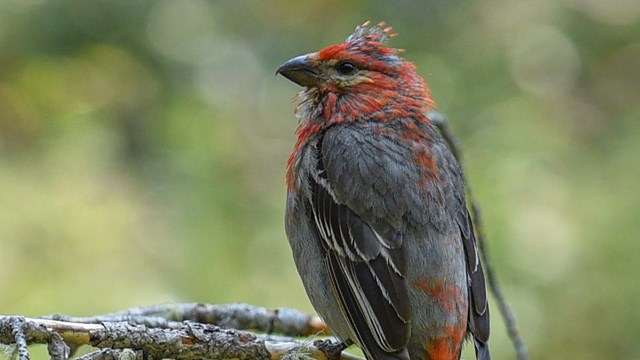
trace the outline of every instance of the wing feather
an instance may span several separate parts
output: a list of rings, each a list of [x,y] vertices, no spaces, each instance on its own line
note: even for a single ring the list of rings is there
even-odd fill
[[[482,266],[480,262],[475,236],[471,219],[466,206],[458,218],[458,224],[461,230],[463,245],[465,250],[467,262],[469,281],[469,290],[470,302],[469,307],[471,331],[476,339],[484,342],[488,341],[490,329],[489,322],[489,314],[485,280]]]
[[[351,328],[366,352],[377,353],[381,350],[390,353],[400,351],[406,346],[410,332],[410,309],[407,290],[404,282],[403,265],[398,263],[403,261],[400,246],[394,248],[355,213],[345,205],[337,203],[331,195],[328,182],[311,178],[312,189],[309,215],[312,217],[325,254],[325,262],[331,278],[332,287],[339,300],[340,306]]]

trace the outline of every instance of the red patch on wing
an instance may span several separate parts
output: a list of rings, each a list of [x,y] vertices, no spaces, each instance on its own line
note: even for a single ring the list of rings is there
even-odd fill
[[[419,185],[426,189],[432,181],[440,182],[439,173],[435,156],[431,153],[427,144],[431,136],[419,127],[416,121],[404,121],[402,130],[400,132],[400,139],[413,145],[413,150],[416,162],[422,171],[422,183]],[[425,116],[425,121],[429,121]]]
[[[414,151],[419,166],[427,171],[423,171],[423,183],[421,184],[425,189],[433,179],[437,181],[439,180],[437,165],[435,157],[428,151],[426,145],[417,145]]]
[[[426,351],[427,353],[426,359],[433,360],[459,360],[464,336],[466,332],[466,324],[462,324],[465,326],[445,326],[442,330],[443,335],[429,341]]]
[[[465,302],[464,293],[457,285],[444,283],[443,281],[432,277],[426,277],[413,284],[415,288],[420,290],[428,296],[436,301],[436,302],[443,310],[449,314],[455,315],[461,312],[460,309],[464,307]]]
[[[443,310],[454,318],[454,323],[449,322],[444,324],[434,324],[434,328],[430,330],[431,337],[425,340],[426,359],[435,360],[458,360],[460,356],[462,345],[467,329],[467,321],[465,300],[463,292],[458,286],[451,284],[446,284],[441,280],[430,277],[426,277],[414,283],[414,287],[422,291],[436,302]]]

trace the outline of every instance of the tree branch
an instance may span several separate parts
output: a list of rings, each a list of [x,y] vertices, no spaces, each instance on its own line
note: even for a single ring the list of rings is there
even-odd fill
[[[18,347],[19,360],[29,360],[28,343],[40,343],[49,344],[50,356],[54,359],[66,359],[69,355],[68,344],[73,346],[88,345],[102,349],[80,357],[80,359],[159,359],[168,358],[189,360],[194,359],[290,359],[312,359],[327,360],[327,356],[311,342],[284,337],[258,336],[252,333],[235,329],[225,329],[215,325],[188,321],[180,323],[168,321],[168,327],[151,327],[126,321],[111,322],[102,320],[124,316],[129,311],[90,318],[80,318],[81,322],[26,318],[18,316],[0,316],[0,342],[7,344],[15,343]],[[205,305],[206,309],[214,309],[219,313],[229,314],[228,309],[240,309],[255,313],[268,314],[268,310],[241,304],[219,306]],[[288,331],[299,332],[299,318],[315,318],[310,315],[302,314],[294,310],[286,310],[287,315],[293,315],[294,323],[282,321],[281,328]],[[160,305],[147,308],[132,309],[131,313],[156,314],[159,308],[166,309],[172,305]],[[345,353],[340,358],[344,360],[362,360],[358,357]],[[145,319],[143,314],[138,320],[147,324],[156,320],[156,315],[151,319]],[[189,304],[177,304],[179,308],[189,309]],[[241,312],[240,321],[248,314]],[[92,323],[87,319],[93,319],[97,323]],[[196,308],[203,304],[194,304]]]
[[[169,328],[182,328],[182,321],[189,321],[217,325],[224,328],[241,330],[246,329],[251,329],[269,333],[275,332],[289,336],[308,336],[331,332],[317,315],[312,315],[286,308],[281,308],[273,310],[241,303],[218,305],[195,303],[171,303],[134,308],[124,311],[89,317],[72,317],[64,315],[51,315],[42,317],[46,319],[90,324],[104,322],[128,322],[150,327]]]
[[[465,181],[471,213],[475,227],[476,236],[486,275],[489,287],[493,294],[497,304],[496,304],[502,316],[510,338],[515,349],[518,360],[528,360],[528,350],[518,330],[514,313],[506,300],[499,283],[489,255],[480,208],[474,197],[469,184],[465,177]],[[462,162],[462,152],[460,142],[449,126],[446,118],[443,114],[436,112],[431,112],[427,115],[433,123],[437,126],[441,134],[448,144],[452,152],[461,164]]]

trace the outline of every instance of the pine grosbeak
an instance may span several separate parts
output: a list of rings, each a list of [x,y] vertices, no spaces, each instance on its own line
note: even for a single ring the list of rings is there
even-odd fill
[[[287,185],[286,230],[297,268],[313,306],[335,335],[346,345],[356,343],[370,360],[395,359],[459,359],[464,339],[468,334],[474,339],[477,359],[488,360],[489,316],[484,277],[476,246],[473,227],[466,204],[461,166],[425,113],[435,106],[425,82],[417,73],[414,65],[398,56],[397,51],[384,45],[392,33],[383,23],[373,27],[365,23],[342,43],[286,61],[276,72],[305,88],[299,93],[297,141],[287,167]]]

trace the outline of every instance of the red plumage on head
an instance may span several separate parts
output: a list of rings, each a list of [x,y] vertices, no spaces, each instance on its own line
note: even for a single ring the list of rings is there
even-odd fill
[[[386,45],[389,39],[398,35],[383,22],[371,27],[368,21],[357,27],[344,43],[329,46],[316,53],[308,54],[311,65],[318,75],[318,84],[306,87],[298,96],[299,104],[295,112],[301,122],[297,130],[298,140],[293,153],[289,160],[287,181],[290,186],[295,186],[292,169],[299,158],[300,151],[307,141],[331,126],[339,124],[363,121],[370,122],[388,123],[397,119],[412,118],[419,122],[429,123],[426,113],[435,106],[426,83],[423,78],[418,75],[414,64],[398,56],[399,50]],[[350,62],[359,70],[353,76],[341,77],[333,70],[343,62]]]
[[[360,44],[364,46],[369,45],[376,45],[378,46],[385,45],[390,38],[397,36],[397,33],[393,33],[392,27],[386,25],[385,21],[373,26],[369,26],[370,22],[368,21],[360,25],[358,25],[353,33],[347,37],[346,42],[354,45],[358,45]],[[390,51],[395,52],[395,49],[385,47],[385,51]]]
[[[329,46],[318,52],[316,61],[330,63],[349,61],[365,71],[361,77],[345,85],[330,83],[326,87],[320,86],[317,99],[332,100],[324,102],[323,117],[326,124],[363,120],[382,121],[411,116],[422,119],[424,113],[435,106],[426,83],[423,78],[418,75],[414,64],[397,55],[400,50],[387,46],[388,39],[398,35],[383,22],[372,26],[366,22],[356,27],[353,33],[347,37],[346,42]],[[316,90],[310,90],[313,94]]]
[[[373,26],[369,25],[369,20],[362,25],[358,25],[353,33],[348,36],[345,43],[330,46],[319,52],[319,59],[324,61],[334,59],[340,60],[344,57],[343,53],[348,52],[351,56],[356,55],[365,55],[377,57],[389,57],[397,54],[400,50],[386,46],[387,41],[392,37],[397,36],[397,33],[392,33],[393,29],[389,27],[383,22]]]

